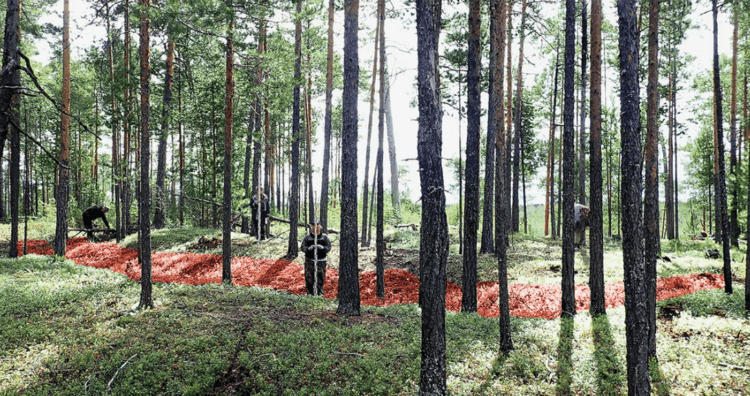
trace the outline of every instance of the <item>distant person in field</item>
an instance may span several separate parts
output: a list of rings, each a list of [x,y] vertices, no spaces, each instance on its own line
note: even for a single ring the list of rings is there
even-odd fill
[[[259,187],[252,198],[250,205],[252,213],[252,225],[250,234],[256,236],[260,240],[268,239],[267,221],[270,211],[270,206],[268,197],[263,192],[263,188]],[[260,235],[258,235],[259,227],[260,229]]]
[[[106,214],[109,209],[105,206],[92,206],[84,211],[82,215],[83,225],[87,232],[88,238],[93,238],[93,233],[92,231],[95,227],[94,220],[102,219],[107,229],[111,229],[106,217]]]
[[[574,209],[574,218],[575,222],[574,227],[574,243],[576,247],[580,247],[581,245],[585,243],[585,230],[589,227],[589,223],[590,207],[579,204],[575,204]]]
[[[305,255],[305,284],[308,295],[323,295],[323,288],[325,280],[327,264],[326,257],[327,253],[331,250],[331,243],[326,234],[322,233],[321,227],[319,221],[315,220],[310,224],[308,235],[304,237],[300,248]]]

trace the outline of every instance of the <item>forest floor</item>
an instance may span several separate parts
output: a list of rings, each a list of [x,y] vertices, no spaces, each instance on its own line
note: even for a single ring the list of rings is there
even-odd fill
[[[419,309],[415,303],[382,307],[363,306],[363,316],[356,318],[338,317],[335,300],[295,295],[263,288],[226,286],[218,284],[186,285],[174,283],[154,283],[155,310],[135,311],[140,285],[117,273],[31,255],[20,260],[0,260],[0,343],[0,393],[19,394],[242,394],[280,394],[408,394],[417,393],[419,373]],[[624,368],[624,308],[608,308],[608,315],[594,319],[582,311],[573,320],[511,319],[516,350],[506,358],[497,358],[497,320],[474,314],[447,313],[448,385],[452,394],[552,394],[567,389],[576,394],[621,394],[627,391]],[[716,288],[660,302],[658,343],[660,380],[654,380],[661,394],[747,394],[750,384],[750,326],[743,310],[743,287],[736,287],[731,297]],[[559,285],[559,241],[516,237],[510,250],[510,283]],[[662,249],[671,261],[659,262],[660,278],[696,273],[721,274],[721,261],[705,259],[704,250],[716,247],[710,242],[663,242]],[[162,253],[220,253],[220,249],[191,250],[201,236],[210,239],[222,236],[216,230],[184,228],[154,232],[153,250]],[[387,266],[418,274],[418,253],[407,235],[389,234]],[[283,237],[260,243],[239,235],[233,238],[234,255],[276,260],[285,254],[287,242]],[[615,241],[606,245],[605,281],[611,283],[622,280],[622,255]],[[479,281],[496,281],[497,264],[491,255],[480,256]],[[453,254],[449,260],[448,279],[460,287],[461,258]],[[366,248],[360,252],[360,271],[373,270],[374,250]],[[578,283],[587,281],[585,249],[577,251]],[[743,259],[733,263],[735,286],[745,277]],[[337,245],[335,235],[330,271],[337,269]],[[113,250],[135,246],[136,240],[131,236]],[[732,251],[736,257],[744,257],[744,251]]]

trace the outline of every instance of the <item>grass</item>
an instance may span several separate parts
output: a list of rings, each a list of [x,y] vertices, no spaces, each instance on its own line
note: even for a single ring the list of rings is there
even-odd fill
[[[212,284],[197,286],[156,283],[154,289],[155,309],[137,311],[140,285],[116,273],[34,255],[15,260],[0,259],[0,394],[59,395],[111,394],[115,395],[162,394],[203,395],[235,394],[344,395],[366,394],[409,395],[418,393],[420,358],[420,309],[413,304],[381,308],[364,306],[361,317],[346,318],[334,314],[338,302],[263,289]],[[584,394],[617,395],[626,394],[624,307],[620,307],[594,318],[583,312],[568,320],[511,319],[514,350],[502,358],[498,353],[499,320],[472,314],[447,312],[446,325],[448,390],[455,395],[538,394]],[[661,395],[707,394],[711,395],[748,394],[750,379],[746,372],[732,367],[747,367],[750,354],[750,323],[744,313],[744,289],[739,284],[730,297],[721,290],[708,290],[659,303],[660,309],[671,304],[683,310],[679,316],[659,319],[657,339],[658,361],[651,364],[653,391]],[[559,242],[537,237],[514,236],[509,254],[511,282],[558,283],[560,274],[552,268],[561,260]],[[705,259],[702,250],[714,242],[684,242],[673,247],[662,246],[673,263],[660,263],[659,276],[700,271],[720,272],[722,261]],[[154,250],[183,252],[200,237],[221,237],[218,230],[184,228],[153,231]],[[288,241],[283,237],[259,243],[238,234],[233,240],[235,253],[274,258],[284,255]],[[622,280],[622,256],[615,241],[609,241],[605,253],[606,282]],[[490,254],[479,257],[479,280],[496,280],[497,262]],[[419,232],[403,230],[393,234],[389,248],[407,248]],[[460,283],[461,256],[449,257],[449,280]],[[585,248],[577,251],[578,283],[587,282]],[[360,268],[370,268],[374,251],[361,250]],[[744,265],[734,265],[735,276],[744,276]],[[282,234],[286,227],[280,226],[271,232]],[[335,235],[333,258],[337,258],[337,239]],[[132,246],[135,240],[131,237],[122,243]]]

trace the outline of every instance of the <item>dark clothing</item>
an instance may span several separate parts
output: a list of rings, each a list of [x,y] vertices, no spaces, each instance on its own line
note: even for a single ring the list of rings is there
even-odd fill
[[[327,264],[326,257],[327,253],[331,250],[331,243],[326,234],[321,234],[317,236],[317,245],[316,242],[316,236],[308,233],[302,241],[301,248],[305,255],[305,281],[307,293],[311,295],[315,294],[319,295],[323,295],[323,289],[325,281]],[[317,252],[317,261],[316,258],[316,250]]]
[[[93,221],[97,219],[101,218],[108,229],[110,228],[104,212],[103,207],[99,206],[92,206],[84,211],[82,216],[84,228],[89,229],[93,229],[94,227]]]
[[[585,231],[589,226],[589,220],[590,208],[586,206],[579,204],[575,204],[574,209],[574,245],[579,246],[585,243]]]
[[[257,195],[253,196],[250,204],[252,216],[251,235],[257,236],[259,226],[261,233],[259,240],[267,239],[268,235],[267,225],[268,223],[267,219],[270,212],[270,207],[268,197],[264,194],[262,194],[259,200]]]

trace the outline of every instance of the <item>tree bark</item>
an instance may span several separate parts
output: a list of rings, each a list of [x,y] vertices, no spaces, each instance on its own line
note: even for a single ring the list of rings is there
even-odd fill
[[[739,25],[739,18],[737,10],[738,6],[735,3],[733,12],[734,16],[732,69],[731,80],[730,129],[730,175],[732,195],[732,204],[730,218],[730,242],[732,246],[739,247],[738,239],[739,237],[738,212],[738,188],[736,179],[737,153],[736,143],[737,137],[737,77],[738,47]]]
[[[581,98],[579,134],[580,139],[578,184],[579,190],[579,202],[585,206],[587,201],[586,196],[585,163],[585,157],[586,147],[585,142],[586,130],[585,126],[586,112],[586,92],[587,78],[586,67],[588,46],[587,11],[587,0],[581,0],[582,13],[581,22],[582,31],[581,54],[581,85],[580,98]]]
[[[231,263],[232,255],[231,237],[232,227],[232,144],[233,122],[233,108],[234,86],[233,72],[234,52],[233,42],[234,24],[234,17],[233,12],[231,13],[227,35],[225,83],[225,114],[224,137],[224,169],[223,192],[223,224],[222,247],[222,282],[226,284],[232,284],[232,279]],[[228,5],[229,9],[232,10],[232,2],[230,1]]]
[[[592,0],[591,7],[591,70],[590,99],[590,198],[590,246],[589,250],[590,262],[589,284],[591,295],[591,300],[589,312],[593,316],[606,313],[603,256],[603,235],[602,162],[601,87],[602,75],[601,71],[602,61],[602,0]]]
[[[563,216],[562,281],[562,315],[571,317],[576,314],[575,305],[575,286],[574,275],[575,251],[573,238],[574,234],[574,205],[575,201],[574,180],[575,155],[574,150],[574,78],[575,56],[575,0],[566,0],[565,39],[564,74],[564,115],[563,150]]]
[[[507,219],[505,226],[508,232],[513,231],[513,227],[511,207],[512,203],[511,193],[512,171],[512,157],[511,153],[512,135],[513,105],[512,94],[513,90],[512,85],[512,58],[513,26],[512,22],[513,12],[513,0],[508,0],[507,9],[507,64],[506,68],[507,94],[507,107],[505,131],[505,147],[506,151],[504,167],[504,176],[505,180],[504,189],[504,204],[506,207]],[[506,237],[506,245],[510,240]]]
[[[548,228],[551,220],[551,228],[552,238],[556,239],[555,214],[555,201],[554,196],[555,179],[554,174],[555,156],[556,116],[557,103],[558,85],[559,59],[559,40],[558,40],[555,60],[554,85],[553,97],[550,122],[549,143],[549,147],[547,182],[547,192],[545,202],[545,235],[550,235],[550,231]]]
[[[379,143],[376,158],[377,176],[377,204],[376,227],[376,268],[377,272],[376,287],[376,293],[377,297],[384,298],[384,253],[385,248],[384,235],[384,199],[383,195],[384,191],[383,180],[384,145],[385,123],[385,98],[386,92],[385,71],[386,67],[385,62],[385,36],[384,32],[385,12],[385,0],[378,0],[378,6],[379,10],[378,15],[380,22],[380,35],[378,39],[380,40],[380,93],[379,108],[378,137]]]
[[[391,172],[391,198],[395,221],[400,223],[401,217],[401,212],[398,170],[395,139],[391,107],[390,82],[388,71],[386,70],[384,75],[386,86],[386,119],[387,133],[389,148],[389,156]],[[387,59],[384,54],[384,60],[387,68]]]
[[[527,4],[526,0],[522,0],[522,10],[520,26],[520,33],[519,54],[517,74],[517,79],[516,98],[514,119],[515,127],[514,140],[513,171],[512,204],[512,228],[514,232],[518,232],[520,223],[519,206],[519,166],[521,158],[521,142],[523,138],[522,115],[522,102],[523,98],[522,93],[522,85],[523,81],[522,74],[524,53],[523,53],[525,37],[525,30],[526,8]]]
[[[162,229],[165,225],[166,195],[165,191],[166,173],[167,137],[168,137],[169,115],[171,109],[173,77],[174,71],[174,59],[175,41],[168,36],[166,67],[163,102],[162,119],[158,150],[158,156],[156,190],[156,194],[155,201],[156,205],[154,217],[154,229]]]
[[[659,252],[660,229],[659,224],[658,131],[658,120],[659,100],[658,89],[659,47],[658,32],[659,26],[659,0],[649,0],[648,60],[647,107],[647,131],[645,143],[645,188],[644,221],[646,288],[647,305],[649,325],[648,342],[648,358],[656,358],[656,305],[657,259]]]
[[[495,253],[494,235],[493,231],[494,223],[494,212],[493,208],[495,200],[494,191],[495,156],[496,148],[496,144],[494,122],[495,100],[494,89],[495,51],[494,47],[495,43],[494,39],[496,18],[492,16],[494,11],[490,10],[490,34],[489,65],[489,84],[487,118],[487,134],[485,162],[485,171],[483,203],[482,228],[480,254]],[[495,6],[490,5],[491,9]]]
[[[365,172],[363,182],[363,196],[362,227],[360,240],[362,247],[366,247],[369,243],[367,235],[369,229],[368,216],[368,198],[369,190],[368,181],[370,157],[370,151],[373,120],[375,87],[377,71],[378,52],[379,40],[376,39],[373,61],[373,66],[372,79],[370,91],[370,102],[368,128],[367,142],[365,158]],[[375,38],[379,37],[380,25],[380,21],[377,22]]]
[[[470,0],[468,21],[469,27],[467,62],[467,134],[466,157],[466,183],[465,188],[466,204],[464,208],[465,227],[463,245],[464,249],[462,259],[463,263],[462,282],[463,287],[461,312],[477,312],[477,293],[476,289],[477,275],[477,240],[479,197],[479,170],[480,118],[481,108],[479,83],[481,70],[480,25],[481,27],[480,0]]]
[[[358,129],[358,113],[357,109],[359,80],[358,29],[359,0],[345,0],[344,67],[344,86],[342,95],[343,109],[342,154],[342,169],[347,169],[342,174],[340,256],[339,279],[338,287],[339,293],[339,305],[337,309],[337,313],[352,316],[360,316],[360,301],[358,265],[357,226],[357,151]]]
[[[243,175],[243,185],[244,197],[246,200],[251,198],[250,184],[251,178],[251,167],[253,144],[253,134],[255,122],[255,108],[252,104],[250,107],[250,113],[248,119],[248,125],[245,143],[245,153]],[[250,232],[250,224],[247,216],[243,215],[241,223],[241,232],[246,234]]]
[[[328,17],[327,58],[326,87],[325,105],[324,138],[324,152],[322,172],[322,183],[320,193],[320,220],[322,229],[326,230],[328,227],[328,206],[329,184],[330,148],[332,121],[332,103],[333,81],[333,67],[334,41],[333,32],[335,1],[329,0]]]
[[[149,102],[150,90],[149,80],[150,76],[149,50],[149,31],[150,21],[147,17],[150,6],[150,0],[140,0],[141,11],[140,36],[140,82],[141,96],[140,100],[141,126],[140,134],[141,142],[141,153],[140,157],[141,163],[139,211],[140,228],[139,233],[139,248],[142,268],[141,275],[141,291],[139,307],[143,309],[148,308],[153,308],[151,270],[151,252],[150,219],[151,206],[149,178],[150,154],[150,132],[149,128],[150,114]]]
[[[669,148],[664,154],[666,160],[664,166],[666,172],[665,189],[666,230],[667,238],[670,240],[674,239],[674,209],[673,205],[674,201],[674,196],[672,188],[673,184],[673,160],[674,156],[673,147],[673,139],[675,126],[674,117],[674,113],[672,107],[672,99],[674,94],[672,81],[675,75],[670,71],[668,85],[668,132],[667,143]],[[673,63],[675,61],[670,57]]]
[[[732,294],[732,280],[730,250],[729,233],[730,233],[727,212],[727,200],[725,176],[723,132],[723,119],[722,98],[718,50],[718,45],[717,0],[712,0],[713,28],[714,47],[713,51],[714,103],[716,118],[716,131],[717,149],[718,153],[717,157],[718,173],[716,194],[720,203],[720,225],[722,232],[721,239],[723,250],[725,293]]]
[[[636,17],[637,0],[618,0],[617,4],[619,23],[620,72],[621,131],[622,177],[621,190],[623,223],[628,225],[628,232],[623,234],[623,247],[626,323],[626,333],[628,393],[632,395],[650,395],[650,381],[648,363],[648,354],[649,316],[647,310],[646,274],[644,258],[643,241],[641,189],[641,123],[640,119],[638,70],[639,62],[638,43],[639,33]]]
[[[70,103],[71,99],[70,84],[70,22],[69,1],[65,0],[63,18],[63,50],[62,117],[59,161],[62,166],[58,166],[58,183],[56,191],[56,211],[57,217],[54,250],[56,255],[64,257],[66,252],[67,230],[68,226],[67,219],[67,214],[69,194],[68,190],[69,172],[68,168],[70,148],[69,144],[70,124]],[[8,1],[5,32],[4,66],[10,61],[18,61],[18,49],[19,35],[17,34],[20,6],[18,1]],[[13,231],[11,231],[10,251],[9,257],[17,257],[17,229],[16,232],[16,239],[13,238]],[[18,134],[14,127],[10,127],[11,139],[11,157],[13,157],[15,141]],[[3,85],[17,86],[20,81],[20,75],[18,79],[7,81],[3,76]],[[16,117],[18,113],[4,109],[3,113],[8,114],[12,117]],[[13,172],[11,168],[11,189],[18,184],[13,182]],[[11,192],[11,212],[13,205],[13,196]],[[13,158],[11,158],[11,167],[12,167]]]
[[[418,153],[422,202],[422,228],[420,232],[420,279],[420,298],[422,309],[422,335],[421,352],[420,395],[443,395],[447,393],[446,378],[445,292],[446,288],[446,268],[449,243],[447,221],[445,210],[445,193],[441,159],[442,155],[442,117],[438,76],[438,60],[437,43],[439,35],[436,25],[441,15],[433,11],[439,7],[439,0],[416,0],[418,43],[418,100],[419,110]]]
[[[505,0],[492,0],[490,4],[492,17],[495,21],[496,30],[492,33],[494,66],[491,71],[493,78],[492,94],[495,99],[493,103],[493,119],[495,134],[495,148],[496,152],[495,165],[495,251],[497,256],[499,289],[498,293],[499,317],[499,344],[500,353],[506,356],[513,349],[513,345],[510,326],[509,299],[507,269],[508,210],[505,191],[508,186],[504,174],[508,152],[504,121],[505,111],[503,97],[504,86],[503,63],[507,30],[506,19],[507,5]]]
[[[124,113],[123,122],[122,157],[118,162],[120,166],[120,192],[122,195],[121,219],[122,219],[120,235],[123,239],[129,232],[131,199],[130,174],[130,135],[131,91],[130,76],[130,50],[131,44],[130,29],[130,0],[125,0],[124,7],[123,29],[124,31],[124,69],[126,86],[123,93],[123,99]]]

